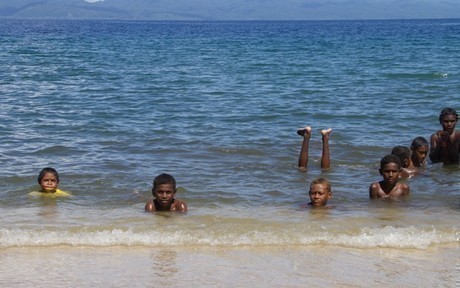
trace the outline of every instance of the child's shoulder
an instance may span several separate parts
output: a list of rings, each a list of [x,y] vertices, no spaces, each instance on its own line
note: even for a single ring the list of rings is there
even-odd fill
[[[65,197],[72,196],[72,194],[68,192],[64,191],[60,189],[56,189],[56,192],[52,194],[55,194],[55,196]]]
[[[27,194],[30,196],[33,197],[48,197],[52,198],[59,197],[68,197],[73,195],[68,192],[64,191],[60,189],[55,189],[57,190],[53,193],[48,193],[37,191],[33,191]]]
[[[409,188],[409,184],[407,182],[399,181],[397,182],[395,187],[402,188]]]
[[[404,182],[398,182],[394,189],[392,190],[394,191],[396,190],[398,194],[402,195],[400,196],[405,196],[409,194],[410,192],[410,188],[408,184]]]
[[[374,181],[376,182],[372,182],[369,187],[373,189],[380,188],[381,188],[382,181]]]
[[[185,201],[178,199],[174,199],[174,205],[175,211],[186,212],[187,210],[187,205]]]

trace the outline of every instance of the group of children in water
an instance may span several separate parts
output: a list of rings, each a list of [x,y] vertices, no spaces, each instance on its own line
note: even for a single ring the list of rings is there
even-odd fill
[[[460,140],[460,131],[456,131],[455,127],[459,116],[454,108],[445,108],[440,112],[439,119],[442,129],[431,135],[430,144],[424,137],[418,137],[413,140],[410,148],[403,146],[395,146],[391,153],[383,157],[380,162],[379,172],[383,179],[370,185],[369,198],[397,198],[409,195],[411,189],[407,183],[399,182],[399,178],[407,178],[417,175],[420,169],[426,165],[426,158],[428,154],[432,163],[442,163],[446,165],[459,164]],[[145,212],[165,211],[187,212],[187,205],[184,201],[175,198],[176,190],[176,182],[173,176],[164,173],[157,176],[153,182],[152,194],[154,198],[146,203]],[[40,191],[31,193],[44,195],[63,196],[70,196],[67,192],[58,189],[59,179],[57,171],[52,168],[44,168],[39,172],[38,180]],[[324,207],[332,196],[331,183],[326,179],[321,177],[311,181],[309,189],[310,207]],[[298,163],[299,170],[306,172],[309,158],[309,146],[312,128],[308,126],[297,130],[297,134],[303,137]],[[321,130],[322,140],[321,168],[326,169],[330,168],[329,140],[332,129]]]
[[[399,179],[412,177],[418,174],[420,169],[426,165],[426,158],[428,155],[432,163],[443,163],[444,165],[459,164],[460,140],[460,131],[455,131],[455,127],[458,120],[458,115],[454,108],[445,108],[440,112],[439,119],[442,129],[431,135],[430,142],[430,146],[426,139],[422,137],[416,137],[412,142],[410,148],[399,145],[393,148],[391,154],[386,155],[381,159],[380,164],[379,173],[384,178],[380,181],[372,183],[369,188],[369,196],[371,199],[378,198],[397,198],[407,196],[410,192],[410,188],[408,184],[403,182],[399,182]],[[311,181],[309,193],[310,201],[309,205],[316,207],[321,206],[325,206],[332,195],[331,184],[324,178],[319,178]],[[299,169],[306,170],[308,162],[308,150],[311,133],[311,127],[307,127],[297,130],[297,134],[304,137],[299,158]],[[321,162],[321,168],[326,169],[330,167],[329,137],[332,130],[321,130],[323,146]]]

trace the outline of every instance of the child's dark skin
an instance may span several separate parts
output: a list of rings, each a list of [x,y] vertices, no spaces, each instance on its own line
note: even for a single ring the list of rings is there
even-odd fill
[[[184,201],[174,198],[177,191],[176,186],[176,182],[173,176],[163,173],[154,178],[152,192],[154,199],[147,202],[145,206],[145,211],[151,212],[160,211],[183,212],[187,212],[187,205]]]
[[[390,160],[387,162],[382,164],[379,170],[380,174],[384,177],[382,181],[372,183],[369,188],[369,195],[371,199],[380,198],[397,198],[409,195],[410,191],[409,186],[405,183],[398,183],[399,176],[401,172],[401,167],[399,159],[394,155],[390,155],[397,158],[394,161]],[[388,155],[381,159],[388,159]]]
[[[299,157],[298,162],[298,166],[300,171],[306,171],[307,169],[309,157],[309,146],[312,128],[308,126],[297,130],[297,134],[303,137],[303,140]],[[321,130],[322,139],[323,147],[321,159],[321,168],[326,169],[330,168],[330,159],[329,140],[332,129],[330,128],[328,129]]]
[[[443,129],[438,131],[431,135],[430,142],[431,143],[429,156],[431,161],[434,163],[438,163],[440,162],[446,165],[455,164],[459,164],[460,160],[459,158],[460,146],[460,131],[455,131],[455,127],[458,120],[458,116],[455,110],[451,108],[447,108],[440,112],[439,121]]]
[[[152,190],[153,196],[154,194],[155,199],[151,200],[146,203],[145,210],[150,212],[161,211],[183,212],[187,212],[187,207],[186,203],[178,199],[174,199],[176,191],[171,184],[161,184],[154,190]]]

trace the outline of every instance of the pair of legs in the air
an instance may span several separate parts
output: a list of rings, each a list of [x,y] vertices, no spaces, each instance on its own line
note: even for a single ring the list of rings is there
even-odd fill
[[[312,128],[308,126],[297,130],[297,134],[303,137],[303,141],[299,157],[298,164],[299,169],[306,170],[307,168],[309,157],[309,146],[311,135]],[[321,164],[321,168],[327,169],[330,168],[330,158],[329,143],[329,139],[332,129],[331,128],[327,129],[321,130],[322,138],[322,151]]]

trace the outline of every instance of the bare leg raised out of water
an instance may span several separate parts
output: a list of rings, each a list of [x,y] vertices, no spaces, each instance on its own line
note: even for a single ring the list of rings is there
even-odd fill
[[[299,169],[304,170],[308,169],[307,168],[309,156],[309,146],[311,134],[311,127],[307,126],[305,127],[297,130],[297,134],[303,137],[303,141],[298,161],[298,165]]]
[[[322,153],[321,164],[321,168],[327,169],[330,168],[330,159],[329,142],[329,138],[332,131],[332,129],[330,128],[328,129],[321,130],[322,138]]]
[[[301,170],[306,171],[307,169],[309,157],[309,147],[312,129],[309,125],[305,127],[297,130],[297,134],[303,137],[303,140],[299,157],[298,162],[298,168]],[[328,129],[321,130],[322,138],[322,151],[321,164],[321,168],[326,169],[330,168],[330,159],[329,140],[332,129],[330,128]]]

